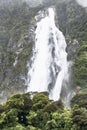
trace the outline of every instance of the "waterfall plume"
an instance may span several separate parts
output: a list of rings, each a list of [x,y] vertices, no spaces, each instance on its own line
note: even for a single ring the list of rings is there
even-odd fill
[[[27,82],[28,90],[26,91],[39,92],[47,91],[49,94],[50,99],[55,100],[53,101],[59,100],[63,84],[65,83],[63,82],[68,82],[69,78],[68,70],[69,66],[67,59],[66,46],[67,46],[66,43],[65,38],[62,32],[56,27],[55,22],[55,13],[53,8],[49,8],[45,13],[45,17],[41,19],[41,20],[37,22],[37,27],[35,33],[35,45],[33,49],[33,56],[31,59],[32,63],[30,68],[30,65],[28,69]]]

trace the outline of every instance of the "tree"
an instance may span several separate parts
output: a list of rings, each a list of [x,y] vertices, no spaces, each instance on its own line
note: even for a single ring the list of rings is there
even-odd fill
[[[36,94],[33,98],[33,104],[32,109],[36,111],[37,111],[44,108],[47,104],[48,104],[49,100],[48,96],[43,93],[40,93]]]
[[[85,108],[74,107],[72,113],[72,119],[74,124],[76,124],[77,128],[77,130],[87,130],[87,109]]]

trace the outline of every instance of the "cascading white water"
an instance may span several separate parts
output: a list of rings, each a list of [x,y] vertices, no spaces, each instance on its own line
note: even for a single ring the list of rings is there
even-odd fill
[[[45,17],[41,19],[42,20],[37,23],[37,27],[35,33],[36,34],[35,39],[35,45],[32,59],[32,63],[31,68],[29,66],[27,83],[28,85],[28,90],[26,91],[39,92],[48,91],[50,99],[57,100],[59,100],[62,87],[63,84],[66,80],[67,82],[69,77],[68,72],[68,66],[66,48],[66,44],[65,39],[61,31],[56,27],[55,23],[55,19],[54,10],[53,8],[49,8],[47,13]]]

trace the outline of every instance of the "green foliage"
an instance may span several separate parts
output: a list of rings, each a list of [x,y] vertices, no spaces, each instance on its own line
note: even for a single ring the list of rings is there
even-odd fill
[[[30,98],[30,94],[28,93],[26,94],[21,95],[23,94],[17,94],[8,99],[6,103],[6,108],[7,110],[10,109],[14,108],[25,111],[26,112],[30,110],[32,105],[32,100]]]
[[[15,108],[20,109],[22,109],[24,105],[24,100],[21,95],[22,94],[17,94],[13,96],[7,100],[6,104],[6,108],[9,109]]]
[[[87,41],[83,41],[79,48],[79,54],[78,55],[82,54],[83,52],[87,52]]]
[[[38,129],[32,126],[28,125],[27,129],[32,130],[36,130]],[[38,130],[40,130],[39,128]]]
[[[77,4],[76,0],[72,0],[68,1],[68,0],[66,1],[57,1],[56,7],[58,19],[58,23],[60,28],[66,37],[70,41],[74,40],[72,39],[77,39],[80,45],[78,50],[78,54],[74,62],[74,65],[72,73],[73,74],[72,81],[75,83],[73,83],[75,87],[79,85],[80,86],[83,88],[83,87],[87,87],[87,14],[84,8],[83,8],[78,4]]]
[[[27,72],[27,67],[26,67],[28,59],[29,60],[32,53],[33,41],[32,35],[30,31],[28,30],[34,26],[35,20],[34,18],[36,14],[39,10],[41,8],[35,8],[30,9],[26,2],[24,4],[23,1],[19,0],[21,4],[17,4],[15,0],[15,4],[12,6],[11,7],[10,2],[8,6],[6,5],[2,7],[0,5],[0,77],[0,92],[5,92],[7,97],[8,97],[14,94],[15,93],[22,92],[22,93],[24,92],[26,88],[24,84],[25,81],[19,77],[21,76],[25,76]],[[18,59],[18,61],[16,65],[14,67],[14,64],[17,57]],[[14,1],[12,1],[13,4]]]
[[[30,94],[28,93],[24,94],[23,95],[21,94],[17,94],[8,99],[5,106],[5,109],[8,113],[10,110],[14,110],[14,108],[17,112],[16,118],[17,117],[18,118],[18,122],[26,125],[27,124],[26,115],[30,110],[32,106],[32,100],[30,98]],[[6,114],[8,114],[7,112]]]
[[[48,104],[49,100],[48,96],[42,93],[38,94],[36,94],[33,98],[33,104],[32,109],[36,111],[36,110],[40,109],[38,110],[42,109]]]
[[[14,127],[8,127],[1,129],[4,130],[27,130],[25,127],[19,124]]]
[[[2,106],[0,103],[0,113],[4,112],[5,108],[3,104]]]
[[[59,111],[63,110],[64,107],[62,101],[60,100],[58,101],[54,101],[56,102],[49,103],[45,106],[44,111],[49,113],[54,112],[58,110]]]
[[[35,111],[30,111],[27,117],[28,123],[30,125],[37,128],[39,127],[40,129],[44,130],[44,127],[46,123],[51,117],[50,118],[51,115],[46,112],[44,112],[40,110],[41,111],[33,112]]]
[[[28,130],[26,128],[19,124],[18,125],[17,124],[15,128],[12,129],[15,130]]]
[[[74,105],[78,105],[79,107],[83,107],[87,109],[87,90],[85,88],[85,92],[83,91],[82,91],[77,94],[72,98],[71,102],[72,108]]]
[[[52,119],[48,121],[47,122],[45,128],[46,126],[46,130],[51,130],[49,129],[56,130],[76,130],[74,129],[75,127],[72,122],[71,113],[71,111],[66,109],[64,109],[61,113],[57,112],[53,112],[52,115]]]
[[[78,85],[82,87],[87,87],[87,78],[86,80],[87,74],[87,50],[86,52],[87,48],[87,42],[84,42],[80,45],[78,54],[76,59],[75,60],[74,68],[73,71],[74,75],[73,76],[75,84],[76,85]]]
[[[34,95],[32,99],[29,93],[25,93],[27,94],[18,94],[14,95],[10,98],[7,100],[6,104],[2,105],[1,104],[0,121],[0,129],[5,130],[85,130],[87,129],[86,124],[87,126],[87,112],[86,103],[85,105],[81,104],[79,105],[79,104],[81,100],[83,98],[77,95],[77,97],[74,97],[76,102],[73,104],[77,104],[80,106],[76,107],[72,108],[74,109],[68,109],[64,108],[63,104],[61,101],[61,100],[54,102],[50,101],[46,93],[38,93]],[[85,99],[87,96],[85,95],[84,96]],[[79,100],[77,103],[77,99]],[[82,108],[83,107],[85,108]]]
[[[37,113],[33,111],[30,111],[28,117],[27,115],[28,124],[30,125],[34,125],[35,123],[35,118],[37,117]]]
[[[72,119],[74,124],[76,124],[77,128],[77,130],[86,130],[87,128],[87,109],[83,108],[81,108],[75,107],[74,109],[73,107],[72,115]]]
[[[87,38],[86,36],[87,34],[87,15],[84,9],[84,7],[83,9],[80,5],[79,6],[75,0],[71,1],[72,0],[68,1],[57,1],[56,8],[57,8],[58,20],[60,28],[65,35],[69,35],[72,39],[85,40],[86,42]]]
[[[55,120],[53,119],[49,121],[47,121],[45,128],[47,130],[57,130],[58,128],[57,129],[57,124]]]
[[[17,114],[18,116],[18,113],[16,109],[12,109],[7,112],[3,112],[0,116],[1,120],[0,121],[0,126],[1,128],[5,127],[4,124],[9,127],[14,126],[17,124],[18,119]]]

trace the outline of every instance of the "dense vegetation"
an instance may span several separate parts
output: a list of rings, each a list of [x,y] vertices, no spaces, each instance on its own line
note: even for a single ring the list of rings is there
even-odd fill
[[[0,129],[3,130],[87,130],[87,102],[83,104],[79,104],[78,102],[74,103],[74,99],[73,100],[73,108],[71,109],[64,108],[63,103],[60,101],[58,101],[54,102],[49,100],[48,95],[45,91],[44,93],[38,93],[34,94],[33,98],[31,100],[31,97],[29,93],[23,94],[17,94],[13,96],[7,100],[6,104],[2,105],[0,105]],[[87,93],[85,97],[87,101]],[[78,98],[76,97],[75,97],[74,98]],[[77,105],[75,105],[76,103]]]
[[[35,22],[34,17],[40,8],[32,8],[30,9],[28,5],[25,2],[21,3],[20,1],[20,4],[14,4],[12,7],[11,5],[5,6],[4,5],[0,7],[0,97],[4,98],[14,93],[19,92],[24,92],[25,88],[26,88],[24,84],[25,84],[24,77],[26,76],[27,68],[27,62],[32,54],[32,49],[34,36],[33,31],[31,31],[31,29],[34,30],[35,28],[34,29]]]
[[[72,86],[77,87],[77,93],[71,101],[71,110],[64,107],[61,101],[54,102],[49,100],[47,93],[32,94],[34,95],[31,100],[31,93],[21,94],[17,94],[8,99],[6,103],[0,106],[0,130],[87,130],[87,14],[85,11],[85,9],[78,5],[75,0],[70,0],[72,1],[66,2],[69,0],[63,1],[54,0],[56,1],[56,11],[58,15],[56,18],[56,23],[59,24],[60,29],[64,34],[66,38],[68,46],[71,48],[71,52],[75,51],[75,57],[72,52],[69,57],[69,60],[73,60],[73,66],[72,70],[73,74],[72,79]],[[25,2],[17,4],[10,6],[11,5],[0,7],[0,103],[2,100],[2,96],[4,99],[15,93],[23,92],[26,89],[24,76],[26,79],[27,71],[27,62],[32,54],[33,39],[35,27],[35,20],[34,18],[37,13],[43,7],[34,8],[30,8]],[[73,45],[73,39],[77,39],[80,45],[75,49]],[[15,62],[17,58],[17,63]]]
[[[58,21],[59,21],[60,28],[66,37],[67,41],[67,44],[71,44],[71,50],[69,51],[72,51],[71,55],[69,56],[74,55],[74,51],[76,53],[74,58],[73,61],[74,64],[73,69],[73,79],[72,79],[74,82],[73,86],[79,86],[83,88],[86,88],[87,86],[87,13],[85,9],[79,5],[77,4],[76,0],[72,0],[67,3],[66,1],[64,2],[57,1],[57,5],[56,5],[58,17]],[[75,51],[75,47],[73,47],[72,42],[73,44],[73,39],[77,39],[79,43],[79,45],[76,52]]]

